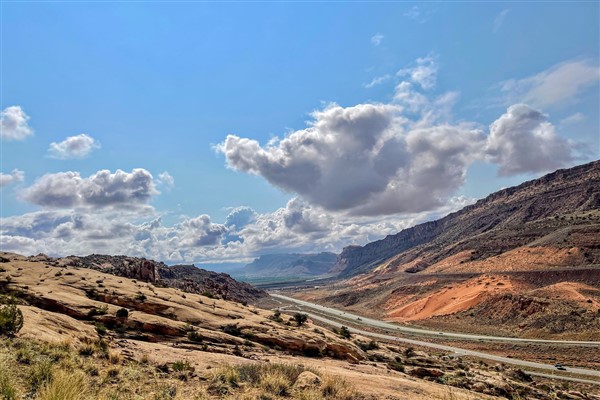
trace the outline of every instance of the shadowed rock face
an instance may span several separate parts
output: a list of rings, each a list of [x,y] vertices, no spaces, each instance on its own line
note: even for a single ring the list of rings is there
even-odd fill
[[[198,268],[193,265],[182,265],[168,266],[164,263],[135,257],[100,255],[94,254],[81,257],[71,256],[54,261],[60,264],[82,268],[88,268],[110,274],[180,289],[191,293],[206,294],[239,302],[249,302],[268,295],[264,291],[256,288],[246,283],[236,281],[229,275],[205,270]],[[43,255],[33,257],[37,260],[44,257]]]
[[[486,233],[507,231],[524,224],[546,218],[577,212],[600,209],[600,161],[596,161],[569,169],[559,170],[543,177],[494,193],[472,205],[438,220],[418,225],[364,246],[352,246],[345,248],[339,256],[332,270],[342,277],[347,277],[366,272],[374,268],[384,261],[408,251],[415,253],[402,261],[406,264],[419,256],[414,250],[420,246],[429,250],[442,249],[467,238]],[[535,233],[529,233],[526,238],[513,235],[501,244],[494,242],[495,252],[505,251],[528,243],[535,239]],[[452,252],[440,252],[440,256],[429,260],[429,264],[419,265],[409,272],[418,272],[434,262],[464,249],[455,245]],[[545,236],[548,232],[540,231],[538,237]]]

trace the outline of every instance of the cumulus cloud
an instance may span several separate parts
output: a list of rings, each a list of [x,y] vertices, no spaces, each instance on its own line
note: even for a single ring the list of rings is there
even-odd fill
[[[28,124],[29,116],[24,112],[20,106],[10,106],[0,112],[0,138],[3,140],[15,141],[22,140],[33,134],[33,130]]]
[[[597,84],[600,78],[600,69],[597,63],[587,60],[573,60],[558,64],[544,71],[532,76],[521,79],[513,79],[502,82],[500,88],[506,96],[505,102],[509,103],[522,102],[538,108],[544,108],[562,105],[576,101],[578,96],[588,89]]]
[[[477,124],[470,122],[452,123],[451,109],[459,97],[456,91],[433,96],[427,95],[420,90],[432,90],[438,68],[432,56],[417,60],[414,67],[401,70],[398,76],[407,78],[396,85],[393,103],[369,103],[346,107],[333,104],[312,113],[307,128],[292,132],[281,139],[275,139],[263,146],[256,140],[230,135],[215,148],[225,156],[229,168],[260,176],[285,191],[297,194],[308,203],[326,210],[355,216],[384,215],[430,211],[443,206],[464,183],[468,167],[476,160],[486,160],[497,164],[501,175],[544,172],[573,162],[573,144],[557,135],[553,126],[541,112],[524,105],[515,105],[490,126],[489,133]],[[295,221],[301,210],[291,212],[286,221]]]
[[[36,180],[33,185],[23,190],[21,194],[22,198],[32,203],[43,207],[60,208],[87,207],[99,208],[112,206],[129,207],[136,207],[145,204],[151,200],[152,196],[159,193],[155,187],[152,175],[146,169],[133,169],[130,173],[119,170],[113,173],[107,170],[102,170],[87,178],[82,178],[79,173],[71,171],[47,174]]]
[[[53,142],[49,145],[48,153],[51,158],[66,160],[69,159],[82,159],[86,157],[94,150],[100,148],[100,144],[92,137],[86,134],[82,134],[69,137],[59,143]]]
[[[330,210],[346,210],[352,213],[371,215],[424,211],[443,204],[446,196],[462,184],[467,167],[472,157],[471,145],[481,140],[481,133],[466,126],[441,125],[430,127],[422,127],[411,123],[401,115],[401,106],[386,104],[364,104],[346,108],[334,105],[313,113],[313,120],[307,129],[294,132],[282,140],[263,147],[256,141],[229,135],[218,148],[226,157],[229,167],[261,176],[282,189],[300,194],[307,201]]]
[[[3,187],[10,184],[18,182],[22,182],[24,179],[24,172],[17,169],[15,169],[9,174],[7,174],[0,172],[0,187]]]
[[[166,171],[162,172],[158,176],[157,182],[167,188],[173,188],[175,184],[175,181],[173,177]]]
[[[517,104],[508,108],[507,112],[497,119],[490,127],[490,133],[487,141],[486,152],[493,162],[499,165],[499,173],[504,176],[530,172],[541,172],[556,169],[567,165],[573,161],[572,144],[556,134],[554,126],[547,120],[547,116],[538,111],[524,104]]]
[[[239,230],[256,220],[257,214],[252,208],[245,206],[233,208],[227,216],[225,222],[225,226]]]
[[[384,35],[378,33],[371,37],[371,43],[375,46],[379,46],[384,38]]]

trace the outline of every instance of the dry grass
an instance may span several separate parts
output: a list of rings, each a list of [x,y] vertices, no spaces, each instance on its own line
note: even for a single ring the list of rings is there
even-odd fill
[[[61,370],[55,374],[50,382],[46,384],[37,397],[40,400],[83,400],[85,397],[87,384],[86,383],[84,375],[80,373],[68,372]]]
[[[318,371],[307,368],[302,365],[278,363],[260,363],[237,365],[227,365],[198,378],[193,366],[184,360],[168,364],[167,370],[158,365],[125,358],[103,341],[91,341],[76,348],[69,343],[46,344],[22,339],[0,339],[0,399],[13,400],[24,397],[45,400],[125,400],[142,399],[167,400],[252,399],[273,400],[281,398],[308,400],[345,400],[362,398],[346,382],[336,377],[322,376],[323,385],[301,391],[293,388],[301,372],[308,371],[321,375]]]
[[[262,399],[266,400],[284,397],[288,398],[306,400],[321,400],[325,399],[338,400],[356,400],[362,397],[349,383],[338,377],[325,375],[323,383],[312,388],[301,390],[294,389],[294,385],[302,372],[309,371],[322,376],[320,372],[295,364],[267,363],[257,363],[224,367],[215,372],[208,388],[211,395],[239,399]]]

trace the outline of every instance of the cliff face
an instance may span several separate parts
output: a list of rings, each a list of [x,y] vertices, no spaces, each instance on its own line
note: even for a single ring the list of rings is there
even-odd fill
[[[568,169],[560,170],[523,184],[496,192],[461,210],[438,220],[418,225],[364,246],[352,246],[345,248],[339,256],[332,270],[342,277],[347,277],[369,271],[390,258],[401,256],[403,252],[411,253],[402,259],[403,264],[417,259],[417,248],[432,250],[445,248],[454,244],[453,249],[441,252],[438,258],[446,257],[465,248],[455,244],[484,233],[495,232],[500,234],[503,229],[514,231],[516,227],[526,223],[576,212],[600,209],[600,160]],[[495,253],[517,247],[535,238],[536,233],[529,232],[526,238],[520,238],[518,234],[506,238],[501,243],[495,243]],[[407,272],[417,272],[428,265],[421,265]],[[539,236],[548,233],[542,229]],[[428,261],[433,262],[437,261],[434,256]]]

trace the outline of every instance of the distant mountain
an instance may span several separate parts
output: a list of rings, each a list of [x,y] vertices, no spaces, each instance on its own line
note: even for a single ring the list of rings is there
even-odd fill
[[[481,259],[521,246],[547,234],[552,228],[552,223],[545,229],[523,232],[524,224],[539,220],[577,212],[596,210],[600,209],[600,160],[569,169],[559,170],[535,180],[496,192],[477,202],[441,219],[421,224],[363,246],[350,246],[345,248],[339,256],[332,271],[344,278],[369,271],[394,257],[393,264],[404,265],[413,264],[404,271],[415,272],[422,270],[446,257],[468,249],[477,249],[475,256]]]
[[[336,261],[337,255],[333,253],[323,252],[316,254],[275,254],[263,255],[255,259],[252,263],[248,264],[243,268],[231,274],[237,277],[258,279],[263,278],[280,278],[289,277],[297,278],[314,277],[328,273]]]

